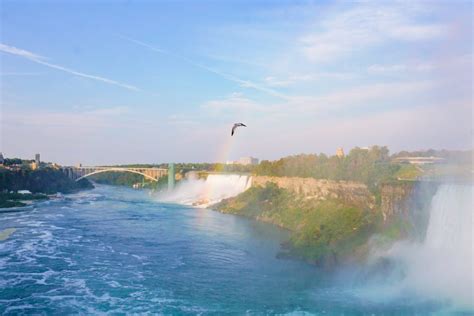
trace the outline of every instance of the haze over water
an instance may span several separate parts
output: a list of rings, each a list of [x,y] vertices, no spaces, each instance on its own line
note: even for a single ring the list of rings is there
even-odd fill
[[[346,315],[375,314],[394,315],[419,312],[424,313],[443,310],[441,302],[366,296],[348,279],[342,282],[333,280],[316,267],[299,261],[276,259],[281,242],[288,238],[288,233],[270,225],[214,211],[158,202],[146,192],[107,186],[99,186],[94,190],[67,196],[63,199],[44,202],[17,212],[3,213],[0,217],[0,230],[12,227],[18,229],[5,241],[0,243],[0,313],[13,314],[19,311],[26,313],[68,314],[72,313],[93,314],[104,312],[133,313],[147,312],[171,314],[281,314],[299,312]]]

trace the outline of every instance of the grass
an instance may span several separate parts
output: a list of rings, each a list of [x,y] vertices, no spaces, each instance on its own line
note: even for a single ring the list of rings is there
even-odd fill
[[[395,173],[395,178],[399,179],[408,180],[415,180],[422,176],[424,172],[423,171],[419,166],[417,166],[410,164],[402,164],[400,168],[396,174]]]
[[[305,200],[286,190],[278,188],[275,184],[267,183],[266,187],[254,187],[234,198],[228,199],[215,206],[220,211],[263,220],[288,229],[292,232],[291,237],[288,243],[290,255],[303,258],[308,261],[326,266],[351,256],[356,253],[355,249],[363,246],[367,241],[373,228],[376,218],[373,212],[350,205],[345,204],[337,200],[316,201],[312,200]]]

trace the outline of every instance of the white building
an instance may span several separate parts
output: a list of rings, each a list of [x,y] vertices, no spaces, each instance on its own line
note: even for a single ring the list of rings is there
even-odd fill
[[[398,157],[394,159],[395,162],[402,163],[406,163],[418,165],[443,163],[445,160],[444,158],[431,156],[429,157]]]
[[[226,164],[229,165],[235,164],[246,165],[256,165],[259,163],[259,159],[252,157],[241,157],[239,160],[235,161],[226,161]]]
[[[242,165],[255,165],[259,163],[259,160],[257,158],[251,157],[243,157],[239,159],[238,163]]]

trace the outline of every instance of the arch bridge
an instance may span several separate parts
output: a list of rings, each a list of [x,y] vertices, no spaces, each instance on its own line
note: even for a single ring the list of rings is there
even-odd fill
[[[158,181],[162,177],[168,175],[168,169],[158,168],[140,168],[118,167],[94,167],[96,166],[85,167],[79,166],[81,167],[63,167],[61,170],[71,179],[77,181],[88,177],[97,174],[108,172],[127,172],[132,173],[139,174],[152,181]]]

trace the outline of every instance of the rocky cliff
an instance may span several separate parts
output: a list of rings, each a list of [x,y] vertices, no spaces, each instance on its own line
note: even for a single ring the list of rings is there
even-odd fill
[[[340,263],[351,261],[364,261],[370,252],[371,246],[370,241],[372,236],[376,234],[378,240],[387,245],[396,240],[408,238],[416,238],[422,240],[429,217],[427,212],[437,185],[433,183],[409,181],[397,181],[381,184],[373,194],[365,184],[356,182],[323,180],[309,178],[253,176],[251,188],[235,197],[224,200],[215,206],[218,211],[244,216],[271,223],[290,230],[291,237],[287,244],[289,256],[299,257],[322,266],[334,266]]]
[[[398,218],[409,219],[417,216],[423,212],[436,190],[437,183],[410,181],[396,181],[380,185],[380,202],[376,204],[376,198],[369,190],[365,184],[351,181],[341,181],[323,180],[311,178],[285,177],[252,176],[252,187],[265,187],[267,183],[274,183],[280,188],[288,190],[308,200],[322,201],[331,200],[338,200],[346,204],[381,213],[384,222],[387,222],[394,218]]]
[[[406,217],[409,212],[411,201],[411,197],[415,188],[416,182],[400,182],[396,183],[389,183],[381,185],[381,203],[380,210],[382,214],[384,222],[385,222],[394,216],[401,216]]]
[[[409,238],[423,239],[429,219],[429,211],[432,199],[437,190],[439,183],[426,181],[398,181],[394,182],[382,184],[380,189],[381,201],[379,211],[382,215],[384,227],[398,223],[400,230],[400,237]]]
[[[374,195],[370,192],[365,184],[356,182],[346,181],[321,180],[312,178],[282,177],[252,176],[252,187],[264,187],[268,182],[276,184],[280,188],[288,190],[301,196],[308,200],[313,199],[319,201],[332,200],[336,200],[365,209],[375,210],[376,206]]]

